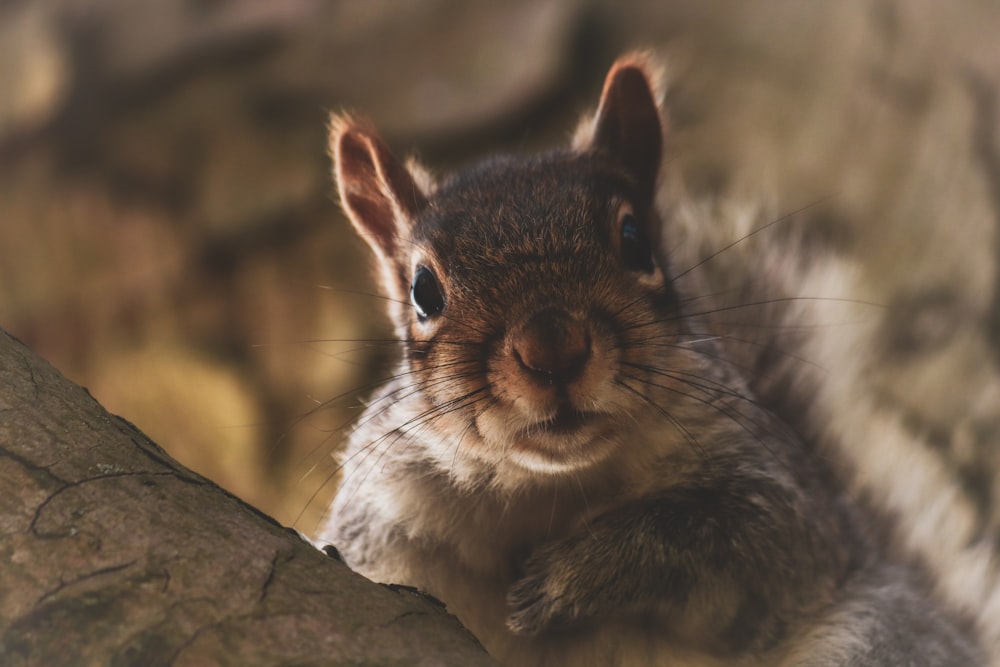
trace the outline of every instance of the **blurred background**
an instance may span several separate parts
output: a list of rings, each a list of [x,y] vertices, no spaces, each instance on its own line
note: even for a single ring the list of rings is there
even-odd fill
[[[288,524],[310,532],[334,484],[331,458],[367,391],[392,357],[366,252],[337,208],[325,143],[327,112],[346,108],[372,119],[399,155],[414,153],[439,174],[495,150],[519,152],[562,143],[597,98],[604,73],[617,54],[639,46],[665,55],[671,80],[669,165],[695,196],[719,199],[758,192],[781,211],[833,195],[822,226],[826,243],[857,258],[876,298],[895,313],[884,396],[908,407],[921,428],[978,448],[992,435],[997,412],[997,213],[1000,208],[1000,39],[1000,4],[989,0],[768,1],[512,0],[508,2],[256,0],[8,0],[0,4],[0,325],[94,394],[108,409],[133,421],[176,458]]]

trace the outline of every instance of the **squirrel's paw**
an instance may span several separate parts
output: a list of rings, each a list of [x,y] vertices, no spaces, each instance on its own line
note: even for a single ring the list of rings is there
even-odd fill
[[[534,554],[527,562],[524,576],[513,584],[506,598],[512,611],[507,620],[507,625],[510,630],[520,635],[535,636],[549,629],[565,625],[595,613],[599,607],[600,587],[599,577],[589,568],[597,564],[588,561],[586,550],[577,541],[567,541],[550,545]],[[586,581],[581,580],[580,573],[587,573]]]
[[[551,626],[563,623],[573,616],[573,605],[566,589],[566,583],[557,576],[550,576],[546,569],[536,568],[512,586],[508,594],[508,603],[512,611],[507,620],[507,627],[517,634],[532,636],[538,635]]]

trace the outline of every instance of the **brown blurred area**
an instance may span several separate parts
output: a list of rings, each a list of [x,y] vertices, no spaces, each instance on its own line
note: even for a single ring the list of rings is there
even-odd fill
[[[996,318],[995,234],[1000,159],[990,168],[1000,119],[990,93],[998,79],[1000,9],[992,2],[749,2],[515,0],[510,2],[253,0],[53,0],[0,2],[0,323],[113,411],[131,420],[183,462],[288,524],[309,532],[333,486],[331,457],[373,379],[385,373],[392,352],[366,253],[337,208],[324,144],[327,112],[346,108],[372,118],[398,153],[416,152],[435,172],[447,170],[492,150],[522,151],[561,142],[596,97],[606,67],[623,50],[651,47],[669,57],[672,166],[696,193],[715,196],[764,188],[770,201],[793,208],[836,192],[841,231],[835,240],[869,267],[875,295],[933,289],[946,295],[947,313],[929,318]],[[933,395],[920,395],[931,413],[944,409]]]

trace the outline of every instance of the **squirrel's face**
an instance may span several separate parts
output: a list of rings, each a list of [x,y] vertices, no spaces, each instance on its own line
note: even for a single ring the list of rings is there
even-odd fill
[[[634,183],[615,166],[595,156],[559,152],[542,158],[495,160],[464,173],[436,191],[414,225],[398,265],[407,278],[409,307],[397,310],[398,325],[406,332],[406,359],[414,381],[440,414],[434,418],[445,433],[462,433],[462,452],[492,461],[501,459],[531,470],[551,472],[577,469],[602,460],[620,444],[614,438],[624,420],[635,421],[648,408],[639,397],[649,394],[649,370],[663,366],[663,353],[680,332],[677,306],[649,231],[659,229],[656,211],[637,198]]]
[[[425,412],[400,428],[428,429],[447,441],[448,455],[546,472],[577,470],[604,459],[623,445],[613,434],[627,431],[621,423],[667,416],[661,400],[651,399],[696,374],[675,295],[667,278],[654,202],[664,132],[646,62],[638,58],[618,62],[608,76],[596,116],[568,150],[535,157],[488,161],[436,187],[411,165],[398,163],[371,128],[345,117],[333,118],[331,140],[341,198],[350,219],[378,256],[383,285],[392,300],[391,312],[403,342],[413,393],[426,403]]]

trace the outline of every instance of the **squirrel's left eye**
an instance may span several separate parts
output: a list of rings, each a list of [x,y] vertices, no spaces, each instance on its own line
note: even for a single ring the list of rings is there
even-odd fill
[[[410,299],[416,311],[419,320],[423,321],[443,311],[445,305],[440,286],[434,274],[429,268],[422,266],[417,268],[410,289]]]
[[[626,212],[621,216],[620,231],[620,250],[623,262],[629,269],[646,273],[652,273],[655,267],[653,262],[651,245],[635,215],[630,212]]]

